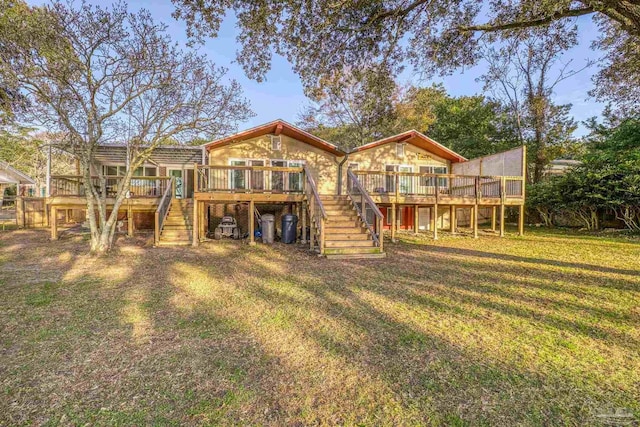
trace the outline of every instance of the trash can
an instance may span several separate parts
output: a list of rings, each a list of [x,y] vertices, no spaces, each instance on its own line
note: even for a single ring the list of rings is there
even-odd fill
[[[297,230],[298,216],[291,214],[284,214],[281,219],[282,229],[282,242],[286,244],[291,244],[296,242],[297,234]]]
[[[264,214],[261,218],[261,225],[262,239],[263,243],[266,243],[270,244],[274,242],[275,230],[275,219],[274,215],[270,214]]]

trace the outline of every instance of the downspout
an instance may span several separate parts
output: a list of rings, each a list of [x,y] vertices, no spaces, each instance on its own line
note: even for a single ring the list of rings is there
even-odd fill
[[[338,190],[337,194],[340,195],[342,194],[342,184],[343,186],[342,179],[342,174],[343,176],[342,168],[344,164],[348,159],[350,153],[346,153],[342,161],[338,163]]]

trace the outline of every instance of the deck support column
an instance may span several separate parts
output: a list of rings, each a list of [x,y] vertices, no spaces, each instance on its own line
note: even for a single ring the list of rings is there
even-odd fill
[[[504,225],[505,219],[505,207],[504,203],[501,203],[500,208],[500,220],[499,218],[500,226],[500,237],[504,237],[505,233],[505,223]]]
[[[472,207],[472,216],[473,224],[472,222],[473,230],[473,236],[474,238],[478,238],[478,206],[477,204]]]
[[[419,231],[419,209],[418,205],[414,205],[414,225],[413,223],[414,230],[414,234],[416,234],[417,235]]]
[[[395,237],[397,224],[396,223],[397,213],[396,208],[396,204],[392,202],[391,207],[391,240],[394,244],[396,242],[396,238]]]
[[[50,221],[51,235],[51,240],[57,240],[58,238],[57,223],[57,209],[55,206],[51,206],[50,213],[51,217]]]
[[[432,218],[433,230],[433,238],[434,240],[438,240],[438,205],[437,203],[432,207],[433,213]]]
[[[134,232],[133,215],[133,209],[131,204],[129,202],[128,206],[127,215],[127,219],[128,231],[127,233],[128,237],[133,237]]]
[[[457,221],[456,214],[456,206],[451,204],[450,209],[450,219],[449,217],[450,223],[450,231],[453,236],[456,232]]]
[[[525,206],[520,204],[519,209],[519,216],[518,231],[520,236],[524,236],[524,221],[525,209],[524,211]]]
[[[248,216],[249,239],[249,245],[254,245],[257,243],[255,242],[254,217],[253,219],[255,208],[255,202],[251,199],[249,203]]]
[[[194,198],[193,204],[192,233],[192,246],[196,247],[199,243],[199,223],[198,219],[199,215],[199,211],[198,206],[199,208],[198,200]]]
[[[491,228],[492,232],[495,232],[496,230],[496,220],[497,210],[496,206],[492,206],[491,221]]]
[[[306,231],[307,215],[306,208],[306,203],[303,201],[301,204],[302,234],[301,242],[302,244],[306,244],[307,243],[306,236],[307,236]]]

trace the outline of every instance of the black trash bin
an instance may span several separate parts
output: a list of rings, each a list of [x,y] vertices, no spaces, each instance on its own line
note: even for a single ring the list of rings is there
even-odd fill
[[[282,236],[281,241],[287,244],[291,244],[296,242],[298,217],[292,214],[284,214],[281,219],[282,229]]]

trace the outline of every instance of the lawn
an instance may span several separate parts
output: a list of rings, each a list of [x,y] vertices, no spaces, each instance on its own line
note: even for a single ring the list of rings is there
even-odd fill
[[[523,237],[444,237],[435,243],[427,237],[401,236],[400,243],[386,245],[387,259],[366,261],[330,261],[309,255],[301,246],[249,246],[231,242],[203,245],[198,248],[152,248],[146,239],[120,239],[113,255],[97,259],[85,254],[87,242],[72,236],[50,244],[47,231],[7,231],[0,234],[0,425],[230,425],[593,425],[640,420],[640,239],[533,230]]]

